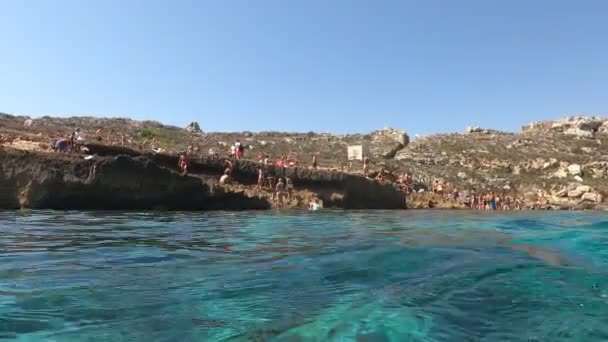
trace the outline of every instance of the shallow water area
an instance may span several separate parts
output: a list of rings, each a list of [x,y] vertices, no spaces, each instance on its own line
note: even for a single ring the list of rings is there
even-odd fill
[[[597,212],[563,212],[485,213],[461,211],[411,211],[244,212],[176,213],[22,211],[0,212],[0,340],[35,341],[608,341],[608,214]]]

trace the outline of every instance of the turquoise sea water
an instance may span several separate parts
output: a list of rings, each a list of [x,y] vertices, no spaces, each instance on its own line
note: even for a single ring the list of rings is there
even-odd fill
[[[459,211],[377,211],[302,213],[297,212],[177,213],[53,212],[0,212],[0,340],[37,341],[604,341],[608,340],[608,214],[598,213],[548,212],[510,213],[475,213]]]

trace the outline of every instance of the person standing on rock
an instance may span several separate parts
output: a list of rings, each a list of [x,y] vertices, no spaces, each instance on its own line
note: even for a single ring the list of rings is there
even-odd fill
[[[264,171],[262,167],[260,166],[257,167],[258,175],[258,181],[257,179],[258,185],[258,189],[261,191],[263,189],[264,183]]]
[[[365,177],[367,177],[369,169],[369,158],[366,154],[363,159],[363,173]]]
[[[315,153],[312,158],[312,165],[313,169],[315,169],[316,170],[318,165],[317,160],[317,156]]]
[[[293,194],[294,187],[292,179],[288,177],[286,177],[286,185],[287,195],[288,201],[291,201]]]
[[[283,178],[279,178],[278,182],[276,186],[276,193],[279,207],[282,207],[284,203],[285,191],[285,184],[283,180]]]
[[[234,145],[235,147],[236,158],[239,159],[242,157],[243,151],[243,145],[239,142],[241,141],[237,140]]]

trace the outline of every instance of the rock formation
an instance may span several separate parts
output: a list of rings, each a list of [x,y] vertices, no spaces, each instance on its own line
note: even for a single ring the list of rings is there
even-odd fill
[[[125,119],[77,118],[36,118],[30,128],[23,127],[24,118],[0,114],[0,134],[10,134],[13,147],[27,149],[48,145],[49,136],[78,127],[92,134],[98,126],[110,134],[110,140],[102,143],[116,146],[121,145],[119,134],[125,134],[125,154],[135,153],[134,158],[150,150],[151,140],[166,151],[166,157],[144,155],[162,168],[175,168],[174,155],[192,145],[201,159],[200,167],[206,170],[212,167],[214,161],[205,159],[210,152],[226,157],[230,146],[238,139],[246,146],[245,159],[258,160],[258,153],[268,154],[272,163],[282,155],[289,155],[299,160],[301,165],[309,166],[313,155],[317,153],[320,166],[327,169],[343,170],[352,173],[361,172],[361,162],[347,160],[347,146],[362,144],[369,148],[372,172],[384,167],[397,174],[405,172],[413,175],[417,188],[427,188],[434,179],[440,178],[445,180],[449,189],[482,192],[491,190],[522,199],[526,204],[566,208],[603,208],[608,190],[608,119],[595,116],[574,116],[558,120],[533,123],[523,127],[521,132],[513,133],[472,127],[463,133],[438,134],[419,137],[410,142],[407,134],[403,131],[388,128],[365,134],[336,135],[325,133],[244,132],[191,134],[188,130],[152,122],[141,122]],[[305,168],[298,168],[292,176],[298,178],[304,184],[321,184],[320,179],[333,179],[329,186],[344,194],[340,184],[348,181],[337,173],[307,175]],[[239,163],[240,174],[250,182],[254,181],[254,164]],[[339,203],[340,196],[327,194],[326,199]],[[579,194],[576,190],[580,186],[591,188]],[[357,184],[368,191],[366,183]],[[214,172],[222,172],[219,164]],[[116,151],[108,156],[118,155]]]
[[[0,208],[10,209],[19,208],[76,209],[158,209],[168,210],[247,209],[266,209],[272,207],[267,198],[228,190],[223,187],[210,185],[209,178],[217,179],[225,167],[218,159],[192,161],[191,172],[198,172],[198,176],[182,176],[175,172],[176,156],[161,154],[143,155],[136,151],[125,148],[91,144],[86,147],[97,156],[87,161],[80,156],[75,157],[57,154],[6,149],[0,152]],[[362,177],[335,172],[291,168],[287,169],[270,167],[269,173],[291,177],[298,186],[316,192],[326,206],[348,208],[380,208],[385,209],[404,208],[404,199],[402,194],[392,186],[371,181]],[[241,183],[253,185],[256,178],[257,164],[251,161],[235,162],[234,177]]]

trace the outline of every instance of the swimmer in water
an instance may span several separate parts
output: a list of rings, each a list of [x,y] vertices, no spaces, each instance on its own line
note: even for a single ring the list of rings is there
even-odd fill
[[[313,201],[309,203],[309,211],[317,211],[321,209],[322,208],[321,204],[320,204],[318,199],[314,199]]]

